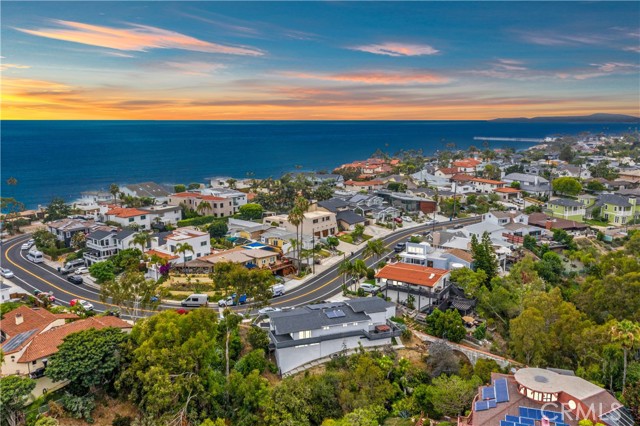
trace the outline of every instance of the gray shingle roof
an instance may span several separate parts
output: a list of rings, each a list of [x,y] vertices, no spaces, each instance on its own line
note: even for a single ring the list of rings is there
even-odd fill
[[[101,230],[96,230],[88,235],[87,238],[99,240],[106,238],[112,235],[112,233],[107,231]]]
[[[318,202],[318,206],[319,206],[326,209],[327,210],[335,213],[336,212],[340,209],[345,208],[349,206],[349,203],[341,199],[337,198],[332,198],[327,200]]]
[[[351,211],[340,211],[336,213],[336,219],[339,221],[343,221],[350,225],[361,223],[365,222],[365,219],[361,216]]]
[[[597,204],[601,206],[601,205],[608,204],[624,207],[631,207],[631,203],[629,203],[628,198],[624,196],[616,194],[601,194],[598,199]]]
[[[160,185],[154,182],[144,182],[142,183],[126,185],[125,187],[129,190],[134,193],[139,197],[152,197],[150,198],[166,197],[170,195],[170,193],[167,189]]]
[[[114,235],[117,240],[122,240],[135,233],[138,232],[132,229],[126,228]]]
[[[561,198],[559,199],[555,199],[548,202],[551,205],[556,205],[566,207],[583,207],[583,204],[577,201],[569,199]]]
[[[548,180],[540,176],[528,174],[520,173],[511,173],[504,176],[502,180],[510,180],[522,182],[535,182],[537,178],[538,184],[542,184],[550,182]]]
[[[351,307],[355,312],[363,312],[368,313],[379,312],[383,312],[389,307],[393,306],[393,303],[388,302],[378,297],[367,297],[365,298],[358,298],[345,301],[345,303]]]

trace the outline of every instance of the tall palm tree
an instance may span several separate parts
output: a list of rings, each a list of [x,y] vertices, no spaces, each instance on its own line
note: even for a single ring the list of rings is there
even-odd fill
[[[363,251],[363,257],[368,258],[366,257],[375,256],[376,259],[378,259],[387,251],[382,240],[377,239],[375,240],[369,240],[366,245]]]
[[[303,214],[297,206],[294,206],[289,213],[287,220],[291,224],[296,227],[296,241],[297,251],[295,254],[298,264],[298,270],[300,270],[300,238],[299,239],[300,226],[304,218]]]
[[[129,243],[130,247],[131,245],[136,246],[136,245],[141,247],[141,251],[144,253],[146,247],[151,243],[152,237],[150,233],[144,232],[138,232],[132,239]]]
[[[109,188],[109,192],[112,194],[114,201],[115,202],[120,191],[120,189],[118,185],[114,183],[112,184],[111,184]]]
[[[343,275],[343,287],[346,287],[346,278],[347,276],[351,276],[353,269],[353,264],[350,260],[344,259],[340,264],[338,268],[338,273]]]
[[[205,214],[203,213],[211,209],[211,206],[207,201],[203,200],[198,204],[196,208],[196,212],[199,214]]]
[[[627,364],[628,352],[634,350],[640,343],[640,324],[628,320],[624,320],[616,323],[611,329],[612,341],[620,343],[624,353],[623,376],[623,381],[622,388],[624,389],[626,384]]]
[[[302,248],[303,230],[303,226],[305,217],[304,214],[308,211],[310,204],[306,198],[300,196],[295,199],[295,207],[300,213],[300,233],[299,237],[300,241],[299,241],[298,245],[300,249]]]
[[[186,276],[186,258],[185,253],[189,252],[193,254],[194,250],[192,246],[188,243],[180,243],[176,245],[175,253],[181,254],[183,258],[183,270]]]
[[[364,276],[366,276],[367,270],[368,269],[364,260],[360,259],[357,259],[353,262],[352,277],[353,278],[357,280]]]

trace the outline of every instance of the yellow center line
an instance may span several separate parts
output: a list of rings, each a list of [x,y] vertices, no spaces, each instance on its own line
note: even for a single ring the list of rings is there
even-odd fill
[[[17,268],[58,290],[63,293],[73,296],[78,299],[81,299],[101,304],[102,305],[111,307],[120,308],[116,305],[89,298],[75,294],[53,283],[35,274],[19,265],[9,258],[8,252],[16,246],[21,242],[17,242],[12,245],[4,252],[4,256],[6,260]],[[154,311],[139,309],[140,312],[146,312],[153,313],[157,311]]]

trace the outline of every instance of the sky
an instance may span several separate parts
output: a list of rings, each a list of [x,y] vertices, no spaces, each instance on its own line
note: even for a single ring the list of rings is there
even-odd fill
[[[560,115],[583,115],[601,112],[640,115],[640,2],[459,2],[203,2],[1,1],[1,74],[2,119],[280,120],[463,120]]]

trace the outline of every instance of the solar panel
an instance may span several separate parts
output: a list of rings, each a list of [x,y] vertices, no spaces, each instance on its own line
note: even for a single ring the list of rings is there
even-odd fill
[[[495,399],[491,399],[487,401],[489,405],[489,408],[495,408],[496,406],[496,401]]]
[[[475,411],[484,411],[488,409],[488,403],[485,401],[479,401],[475,403]]]
[[[325,312],[326,316],[329,318],[336,318],[345,317],[346,315],[342,310],[336,309],[338,310],[329,311]]]
[[[515,422],[520,422],[520,418],[518,416],[506,415],[505,419],[506,421]]]
[[[500,426],[515,426],[515,423],[506,421],[504,420],[503,419],[500,423]]]
[[[519,421],[520,423],[528,425],[535,425],[535,421],[533,419],[529,418],[521,417]]]
[[[496,395],[496,399],[498,403],[503,402],[509,402],[508,386],[506,380],[507,379],[499,379],[494,382],[494,386]]]
[[[495,399],[495,391],[493,386],[488,386],[483,388],[482,389],[482,395],[483,399]]]
[[[561,412],[557,412],[548,410],[544,410],[543,412],[542,410],[542,415],[547,417],[550,421],[556,422],[559,421],[563,421],[563,415]]]
[[[38,330],[34,329],[24,332],[18,334],[3,345],[2,349],[4,353],[11,351],[18,348],[32,335]]]

